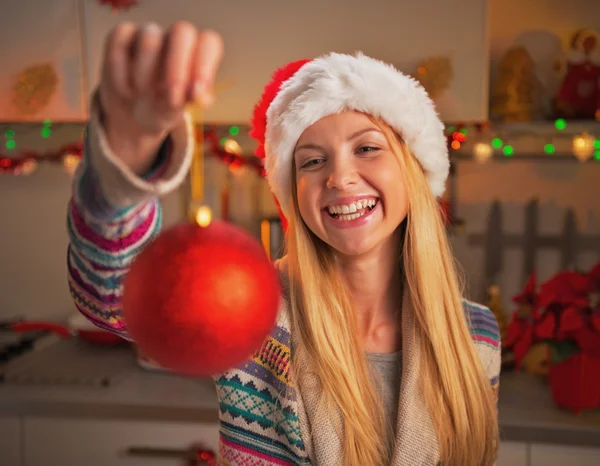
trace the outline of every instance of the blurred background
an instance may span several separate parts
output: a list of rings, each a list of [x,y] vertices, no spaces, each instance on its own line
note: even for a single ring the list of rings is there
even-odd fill
[[[18,320],[66,323],[71,330],[81,325],[66,285],[66,208],[71,188],[71,176],[79,160],[90,95],[97,86],[104,39],[111,28],[121,21],[158,22],[165,27],[181,18],[222,33],[227,49],[217,81],[221,89],[215,106],[196,119],[198,131],[204,132],[204,202],[216,216],[239,224],[261,239],[273,259],[281,254],[281,226],[247,127],[251,112],[272,72],[286,62],[329,52],[362,52],[391,63],[420,81],[435,101],[445,124],[453,167],[446,194],[440,203],[447,220],[448,232],[467,283],[467,297],[492,307],[503,331],[505,369],[500,384],[500,414],[503,437],[499,466],[600,465],[600,191],[600,3],[596,0],[426,0],[401,2],[393,0],[306,0],[302,2],[218,0],[2,0],[0,20],[0,255],[0,320],[5,327]],[[0,462],[1,466],[78,465],[185,464],[191,450],[216,448],[216,401],[209,381],[190,380],[157,371],[122,347],[90,345],[72,338],[48,339],[48,331],[16,336],[5,329],[0,340]],[[163,201],[166,226],[185,220],[193,179]],[[136,452],[130,448],[160,445],[158,453]]]

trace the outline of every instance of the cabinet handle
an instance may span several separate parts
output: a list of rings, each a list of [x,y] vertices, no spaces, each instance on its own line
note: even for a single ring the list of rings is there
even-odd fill
[[[127,454],[130,456],[153,458],[174,458],[184,460],[186,460],[188,466],[197,466],[202,465],[217,466],[216,457],[214,452],[201,447],[186,449],[187,450],[179,449],[145,447],[131,447],[127,449]]]

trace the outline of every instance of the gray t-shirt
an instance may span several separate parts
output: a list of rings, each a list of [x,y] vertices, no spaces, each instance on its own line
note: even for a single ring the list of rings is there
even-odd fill
[[[384,402],[384,412],[387,422],[392,424],[392,426],[395,434],[400,390],[402,359],[401,351],[387,354],[381,353],[366,353],[367,358],[370,363],[376,370],[374,374],[376,386],[378,386]]]

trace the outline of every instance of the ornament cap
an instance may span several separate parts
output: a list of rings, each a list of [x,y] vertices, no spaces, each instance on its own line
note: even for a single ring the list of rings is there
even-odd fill
[[[212,221],[212,211],[208,206],[204,205],[199,207],[195,211],[194,219],[196,224],[201,227],[208,227]]]

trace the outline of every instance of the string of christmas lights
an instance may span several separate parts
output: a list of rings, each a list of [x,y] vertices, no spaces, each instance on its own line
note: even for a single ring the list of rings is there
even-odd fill
[[[18,153],[14,153],[17,147],[16,133],[14,129],[8,128],[4,132],[6,154],[0,154],[0,174],[11,175],[29,175],[37,169],[39,163],[49,163],[60,164],[69,174],[73,174],[82,156],[82,142],[76,142],[61,146],[57,149],[48,151],[23,150]],[[262,160],[254,156],[246,156],[235,137],[239,135],[240,130],[238,126],[231,126],[228,130],[228,137],[219,137],[219,129],[214,126],[204,128],[204,137],[207,143],[207,153],[225,163],[233,173],[243,168],[248,168],[254,171],[260,176],[266,176]],[[45,120],[39,133],[41,138],[46,139],[51,138],[53,126],[51,120]],[[34,132],[28,131],[27,139],[33,136]]]
[[[572,157],[582,162],[590,160],[600,161],[600,123],[595,126],[589,125],[573,125],[572,131],[567,131],[570,123],[563,119],[556,119],[551,132],[546,125],[501,125],[496,127],[489,122],[451,125],[447,126],[446,133],[449,149],[453,158],[458,159],[472,158],[483,164],[496,156],[505,159],[543,159],[545,155],[550,159],[567,159]],[[73,173],[81,156],[81,142],[76,142],[64,145],[55,150],[40,152],[25,149],[16,155],[17,142],[15,130],[8,126],[4,133],[5,154],[0,154],[0,174],[26,175],[34,172],[40,162],[60,163],[68,173]],[[219,127],[205,127],[205,138],[208,143],[207,152],[227,165],[232,172],[247,167],[261,176],[265,175],[263,163],[258,157],[245,155],[243,150],[236,138],[240,133],[240,126],[230,126],[226,136],[219,136]],[[39,129],[39,138],[48,139],[52,136],[54,127],[52,120],[44,120]],[[519,144],[524,138],[528,140],[529,150],[519,150]],[[30,132],[26,137],[30,138],[34,134]]]
[[[581,162],[585,162],[591,159],[600,162],[600,124],[574,124],[574,129],[567,131],[570,123],[564,119],[560,118],[554,121],[553,127],[549,129],[547,124],[493,125],[489,122],[448,126],[446,131],[449,142],[449,148],[453,156],[463,158],[474,158],[477,162],[484,163],[497,156],[507,159],[543,159],[545,155],[553,157],[547,159],[567,159],[573,157]]]

